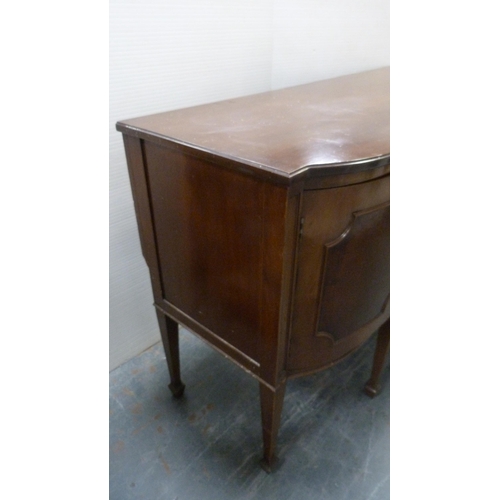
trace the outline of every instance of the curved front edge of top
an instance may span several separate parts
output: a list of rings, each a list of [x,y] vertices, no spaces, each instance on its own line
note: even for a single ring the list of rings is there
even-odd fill
[[[343,162],[304,165],[288,174],[271,166],[252,161],[248,159],[237,157],[218,151],[214,151],[170,137],[166,137],[133,127],[126,123],[118,122],[115,129],[124,134],[156,144],[165,148],[177,150],[187,155],[197,157],[209,162],[216,163],[220,166],[224,167],[278,184],[289,185],[304,181],[324,178],[365,172],[373,170],[382,169],[389,166],[390,160],[389,154]]]
[[[305,166],[297,170],[290,175],[290,178],[293,182],[305,180],[310,178],[331,176],[336,175],[350,174],[383,168],[390,165],[390,154],[387,154],[371,158],[368,158],[346,162],[310,165]]]

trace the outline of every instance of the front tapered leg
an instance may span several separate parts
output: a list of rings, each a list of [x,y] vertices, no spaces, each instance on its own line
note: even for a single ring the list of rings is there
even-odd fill
[[[280,422],[286,386],[286,383],[283,383],[274,391],[267,386],[261,383],[260,386],[261,408],[263,433],[264,455],[261,465],[266,472],[271,472],[275,467],[277,462],[277,458],[275,454],[277,438]]]
[[[184,392],[185,386],[182,382],[180,376],[179,340],[178,325],[176,322],[158,310],[156,311],[167,362],[169,370],[171,381],[169,388],[174,396],[178,398],[182,396]]]
[[[388,319],[381,327],[378,334],[371,377],[365,386],[364,390],[366,394],[373,398],[380,392],[381,388],[379,381],[388,353],[390,344],[390,320]]]

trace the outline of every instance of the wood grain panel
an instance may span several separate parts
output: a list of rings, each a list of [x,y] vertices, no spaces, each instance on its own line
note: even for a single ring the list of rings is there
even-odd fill
[[[318,315],[319,319],[317,329],[319,335],[329,335],[336,341],[343,339],[368,323],[382,313],[388,300],[389,282],[389,225],[390,219],[389,204],[385,203],[376,207],[354,213],[351,223],[338,239],[324,246],[323,281]]]
[[[160,269],[164,300],[195,320],[254,360],[258,360],[257,341],[259,330],[260,299],[262,272],[262,233],[263,185],[250,177],[234,173],[185,154],[146,142],[145,151],[158,251],[160,258]]]
[[[389,175],[379,179],[355,185],[337,188],[305,191],[303,197],[302,218],[303,222],[302,235],[299,245],[297,285],[293,311],[293,319],[287,363],[287,373],[294,375],[315,371],[334,363],[364,342],[388,318],[389,270]]]

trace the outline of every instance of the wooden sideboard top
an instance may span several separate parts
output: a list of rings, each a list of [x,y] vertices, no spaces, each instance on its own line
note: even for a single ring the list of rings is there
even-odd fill
[[[327,170],[333,173],[368,169],[389,163],[389,94],[390,68],[379,69],[288,88],[117,122],[117,129],[126,134],[182,149],[193,151],[207,159],[211,157],[225,158],[229,164],[240,165],[255,175],[279,177],[289,180],[303,174]]]

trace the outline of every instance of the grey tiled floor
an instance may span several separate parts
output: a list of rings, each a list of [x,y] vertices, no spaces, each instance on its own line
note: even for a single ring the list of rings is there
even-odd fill
[[[167,387],[169,382],[164,353],[160,343],[110,373],[110,499],[183,500],[262,499],[313,500],[389,500],[389,367],[384,372],[382,393],[373,400],[362,394],[362,388],[369,375],[375,338],[346,360],[330,369],[314,375],[289,381],[287,387],[278,444],[278,454],[282,460],[277,472],[267,475],[258,465],[261,454],[261,432],[258,382],[192,335],[181,329],[181,353],[182,375],[187,390],[181,400],[173,400]]]

